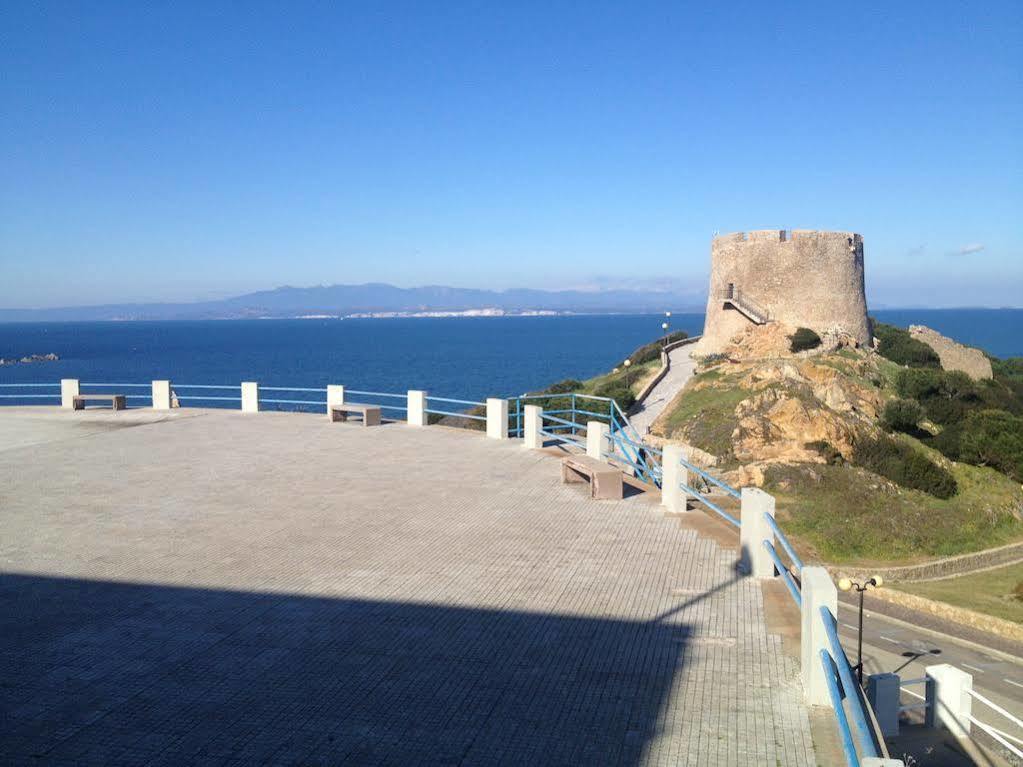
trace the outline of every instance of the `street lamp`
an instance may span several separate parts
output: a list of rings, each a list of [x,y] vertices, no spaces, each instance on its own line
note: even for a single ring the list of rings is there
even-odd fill
[[[668,333],[669,323],[671,316],[671,312],[669,311],[664,312],[666,320],[662,323],[661,327],[664,332],[663,345],[666,346],[668,341]]]
[[[879,588],[884,584],[881,575],[875,575],[861,584],[848,578],[839,579],[838,588],[846,593],[855,588],[859,595],[858,647],[857,652],[857,663],[854,667],[857,673],[858,683],[862,688],[863,680],[863,671],[862,648],[863,626],[864,592],[870,587]]]
[[[630,375],[631,359],[628,358],[624,360],[623,364],[625,368],[626,374],[626,382],[627,386],[631,386],[630,379]]]

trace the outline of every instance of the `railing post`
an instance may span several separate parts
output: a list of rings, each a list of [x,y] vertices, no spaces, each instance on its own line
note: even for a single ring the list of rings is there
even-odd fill
[[[525,405],[524,410],[523,432],[524,438],[524,447],[528,449],[539,449],[543,447],[543,439],[541,434],[542,426],[542,415],[543,411],[541,406],[533,405]]]
[[[884,672],[868,676],[866,694],[868,700],[873,710],[879,727],[884,737],[893,737],[899,735],[899,714],[901,691],[901,680],[899,674]]]
[[[152,383],[152,408],[155,410],[170,410],[172,406],[171,397],[171,385],[169,380],[154,380]]]
[[[499,439],[503,440],[508,438],[508,403],[507,399],[499,398],[488,398],[486,401],[486,429],[487,437],[491,439]]]
[[[407,397],[407,423],[410,425],[420,427],[427,425],[427,417],[426,408],[427,392],[419,390],[408,390]]]
[[[259,412],[259,388],[257,382],[243,382],[241,385],[241,399],[242,397],[241,408],[242,412]]]
[[[604,447],[607,443],[609,431],[608,426],[602,422],[598,421],[588,421],[586,425],[586,452],[587,456],[599,460],[603,457]]]
[[[771,578],[774,574],[774,562],[762,543],[766,540],[773,545],[775,540],[773,530],[764,518],[765,514],[773,517],[775,512],[775,498],[759,488],[746,487],[741,489],[741,516],[740,539],[741,565],[745,573],[755,578]]]
[[[73,397],[80,395],[80,385],[78,379],[61,379],[61,407],[67,409],[73,409]]]
[[[944,726],[954,737],[963,738],[969,735],[971,728],[970,718],[972,707],[972,695],[973,679],[972,675],[950,664],[938,664],[924,668],[927,679],[927,725],[932,726]]]
[[[829,640],[820,613],[820,607],[828,607],[833,614],[837,614],[837,589],[829,573],[822,567],[803,567],[801,574],[801,675],[806,701],[812,705],[832,706],[824,669],[820,661],[821,649],[831,652]]]
[[[662,451],[662,472],[661,505],[665,507],[671,512],[687,512],[687,493],[683,490],[682,485],[688,485],[688,470],[681,463],[685,455],[685,449],[683,445],[673,444],[664,444]]]
[[[331,410],[332,406],[344,404],[344,391],[345,387],[342,385],[327,385],[327,402],[326,409],[329,417]]]

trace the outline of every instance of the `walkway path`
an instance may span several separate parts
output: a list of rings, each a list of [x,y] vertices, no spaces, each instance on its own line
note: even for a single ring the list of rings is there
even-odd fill
[[[638,406],[637,410],[628,417],[639,435],[643,437],[656,419],[694,374],[697,363],[689,356],[694,344],[689,344],[669,350],[670,368],[664,378],[658,383],[642,405]]]
[[[330,425],[321,415],[188,411],[146,419],[142,410],[122,414],[0,408],[0,605],[0,737],[5,763],[45,765],[406,765],[816,765],[795,659],[783,651],[781,637],[768,628],[760,585],[735,573],[735,553],[661,512],[656,499],[640,493],[622,501],[591,502],[584,486],[560,484],[558,461],[542,452],[444,427]]]

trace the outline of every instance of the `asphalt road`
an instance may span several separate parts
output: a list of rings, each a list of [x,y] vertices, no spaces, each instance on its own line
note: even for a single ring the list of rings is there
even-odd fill
[[[1023,717],[1023,659],[973,644],[921,626],[914,626],[867,609],[864,613],[864,673],[894,672],[899,674],[903,681],[924,677],[926,666],[941,663],[948,663],[973,674],[974,689],[1017,716]],[[856,606],[839,602],[840,635],[850,661],[855,664],[857,656],[857,611]],[[975,700],[973,712],[975,716],[1003,730],[1006,720]],[[907,687],[918,694],[924,693],[922,684]],[[903,703],[917,702],[912,695],[903,694]]]

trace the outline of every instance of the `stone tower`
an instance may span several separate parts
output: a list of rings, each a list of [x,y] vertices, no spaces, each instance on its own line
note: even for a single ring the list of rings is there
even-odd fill
[[[864,285],[863,241],[861,235],[844,232],[762,230],[715,237],[712,242],[710,283],[704,333],[699,350],[703,355],[719,352],[733,336],[750,326],[778,322],[793,327],[807,327],[822,335],[844,331],[862,345],[870,345],[871,331],[867,313]]]

